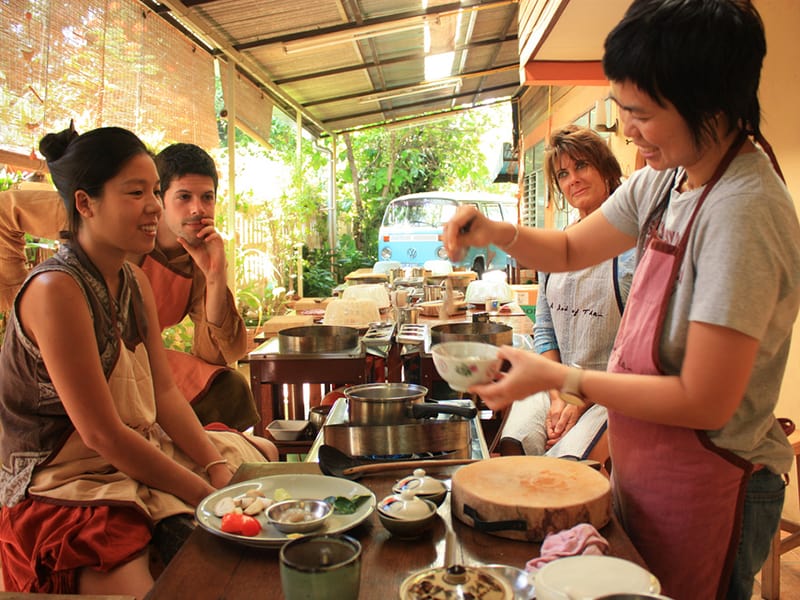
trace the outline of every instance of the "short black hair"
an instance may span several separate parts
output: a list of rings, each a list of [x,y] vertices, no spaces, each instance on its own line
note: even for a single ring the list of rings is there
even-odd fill
[[[191,174],[208,176],[213,180],[215,194],[218,186],[218,175],[214,161],[206,151],[195,144],[183,143],[175,143],[165,148],[155,156],[155,162],[159,175],[162,195],[166,193],[173,180]]]
[[[634,0],[621,21],[606,38],[603,65],[606,76],[610,81],[631,82],[663,106],[665,100],[674,105],[692,132],[696,146],[701,146],[704,139],[715,139],[714,120],[720,113],[726,116],[730,130],[743,129],[755,134],[760,134],[760,108],[757,94],[766,44],[763,22],[750,0]]]

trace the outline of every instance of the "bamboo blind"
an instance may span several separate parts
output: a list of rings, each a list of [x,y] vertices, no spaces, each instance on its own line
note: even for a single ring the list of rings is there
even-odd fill
[[[219,146],[214,106],[215,84],[213,58],[203,49],[196,46],[163,20],[133,0],[4,0],[0,5],[0,121],[0,148],[29,155],[45,133],[64,129],[72,118],[79,132],[102,126],[121,126],[133,130],[156,152],[172,141],[192,142],[209,149]]]

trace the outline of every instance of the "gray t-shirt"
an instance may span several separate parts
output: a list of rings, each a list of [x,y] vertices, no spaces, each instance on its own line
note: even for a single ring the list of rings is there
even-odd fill
[[[760,345],[752,375],[741,404],[731,419],[722,429],[707,432],[713,442],[756,464],[764,464],[777,473],[788,472],[794,455],[773,415],[787,361],[793,324],[800,304],[800,227],[791,197],[764,154],[758,151],[741,154],[735,158],[722,178],[711,190],[693,225],[675,289],[668,308],[660,344],[660,360],[667,375],[679,375],[684,356],[689,322],[696,321],[727,327],[759,340]],[[669,206],[662,220],[662,237],[675,244],[679,240],[703,188],[679,194],[674,183],[681,180],[682,170],[657,171],[646,166],[632,175],[600,208],[612,225],[629,235],[638,237],[651,210],[666,194],[670,194]]]

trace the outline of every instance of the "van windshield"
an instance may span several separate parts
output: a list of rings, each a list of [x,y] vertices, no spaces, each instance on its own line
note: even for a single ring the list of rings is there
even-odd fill
[[[395,227],[399,226],[414,227],[426,227],[437,228],[441,226],[455,214],[458,204],[454,200],[425,198],[411,198],[392,201],[385,212],[383,223],[383,227]]]

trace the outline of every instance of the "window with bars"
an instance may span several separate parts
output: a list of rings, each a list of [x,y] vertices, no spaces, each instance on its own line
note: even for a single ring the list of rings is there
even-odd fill
[[[544,228],[545,222],[546,186],[544,182],[543,164],[544,154],[544,143],[543,141],[525,151],[525,166],[523,182],[523,192],[521,206],[521,223],[526,226]]]

